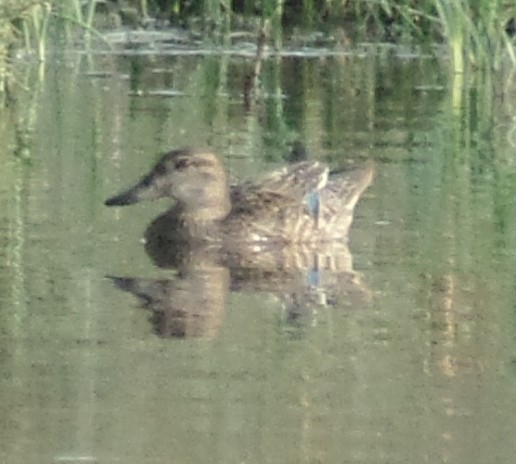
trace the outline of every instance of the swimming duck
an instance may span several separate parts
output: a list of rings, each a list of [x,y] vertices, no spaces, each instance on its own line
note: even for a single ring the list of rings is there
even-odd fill
[[[146,200],[168,197],[175,199],[175,205],[167,214],[171,226],[183,239],[225,244],[229,246],[244,244],[264,245],[313,244],[335,240],[346,240],[349,228],[353,218],[353,210],[360,196],[372,180],[373,168],[371,164],[343,173],[331,174],[327,165],[318,161],[300,161],[276,170],[257,181],[250,181],[236,185],[229,185],[226,172],[218,156],[208,149],[184,148],[168,152],[159,161],[135,186],[105,201],[106,206],[123,206]]]

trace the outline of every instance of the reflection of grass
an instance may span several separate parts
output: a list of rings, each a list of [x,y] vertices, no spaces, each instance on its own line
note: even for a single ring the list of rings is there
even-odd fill
[[[516,9],[492,0],[387,0],[366,2],[355,0],[332,2],[328,0],[305,0],[297,3],[297,10],[292,8],[293,1],[282,0],[246,1],[244,9],[236,11],[237,3],[224,0],[208,0],[194,4],[178,0],[166,2],[166,8],[160,12],[156,1],[128,0],[119,3],[131,7],[142,16],[164,14],[174,17],[185,15],[203,18],[202,25],[207,29],[220,25],[225,31],[231,20],[235,25],[238,14],[257,19],[270,25],[269,42],[280,48],[284,25],[287,30],[301,23],[315,26],[326,17],[335,24],[353,24],[356,30],[350,32],[357,40],[362,33],[379,40],[435,42],[445,41],[449,49],[451,76],[447,86],[450,91],[450,103],[457,117],[472,104],[465,89],[470,79],[475,79],[479,88],[490,88],[494,80],[491,71],[500,67],[504,56],[508,54],[514,60],[512,44],[505,30]],[[60,18],[68,26],[78,26],[87,33],[98,34],[93,27],[98,10],[96,0],[83,1],[0,0],[0,98],[5,92],[7,53],[17,41],[25,44],[26,48],[37,51],[40,60],[44,59],[50,22]],[[271,145],[298,138],[301,133],[313,133],[315,138],[320,129],[300,118],[309,95],[299,98],[297,112],[288,109],[282,94],[282,61],[268,59],[258,82],[264,89],[258,110],[250,112],[250,124],[261,113],[271,130],[266,144]],[[325,104],[327,112],[327,143],[329,147],[338,143],[344,113],[334,93],[328,92]],[[214,87],[208,86],[206,114],[215,115],[220,90],[225,84],[222,71],[213,71],[218,66],[206,67],[205,80]],[[376,70],[372,67],[366,78],[369,83],[366,102],[372,116],[363,122],[374,128],[375,105],[379,97],[376,93],[375,80]],[[20,154],[25,159],[30,138],[33,117],[20,115],[21,132],[17,144]],[[485,98],[485,105],[479,114],[486,118],[492,115],[492,99]],[[475,67],[483,70],[473,76],[464,73]],[[398,78],[396,84],[397,90],[403,92],[403,81]],[[330,66],[327,71],[330,75],[340,67]],[[347,89],[343,84],[342,89],[334,88],[336,93]],[[304,89],[300,85],[300,97]],[[341,84],[337,74],[336,83]]]

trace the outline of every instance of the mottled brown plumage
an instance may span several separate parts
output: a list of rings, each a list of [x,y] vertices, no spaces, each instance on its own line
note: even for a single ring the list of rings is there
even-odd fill
[[[318,161],[301,161],[281,168],[256,181],[229,186],[225,169],[216,155],[209,150],[185,148],[169,152],[134,187],[106,201],[107,206],[122,206],[149,199],[168,197],[176,199],[176,204],[167,214],[169,220],[181,238],[237,245],[246,244],[258,248],[269,245],[285,245],[294,243],[313,244],[334,240],[345,240],[353,217],[354,208],[360,196],[372,180],[373,168],[371,164],[345,173],[332,175],[326,165]]]

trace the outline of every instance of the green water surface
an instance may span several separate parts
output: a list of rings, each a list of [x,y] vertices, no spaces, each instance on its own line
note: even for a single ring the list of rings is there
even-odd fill
[[[242,83],[253,65],[248,58],[230,55],[152,56],[68,53],[50,59],[43,72],[33,63],[19,64],[19,78],[28,87],[0,113],[0,165],[0,461],[11,464],[66,462],[125,463],[430,463],[479,464],[512,462],[516,453],[516,154],[513,119],[516,102],[512,89],[463,79],[459,96],[440,59],[402,56],[389,49],[370,47],[348,56],[274,57],[265,60],[254,105],[245,109]],[[136,297],[115,287],[106,275],[176,281],[175,270],[156,267],[140,242],[146,225],[169,205],[168,199],[119,209],[104,207],[103,200],[133,183],[165,150],[185,145],[208,145],[220,154],[233,180],[250,177],[284,164],[292,140],[303,140],[313,157],[337,166],[375,161],[375,179],[358,204],[349,243],[354,269],[361,279],[361,298],[342,299],[325,307],[310,307],[295,324],[289,319],[284,299],[266,289],[252,288],[230,292],[224,268],[215,271],[222,296],[205,333],[195,337],[159,337]]]

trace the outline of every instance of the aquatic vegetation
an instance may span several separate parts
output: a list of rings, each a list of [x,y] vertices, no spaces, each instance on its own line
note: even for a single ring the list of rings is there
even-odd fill
[[[329,0],[305,0],[301,2],[290,0],[243,0],[231,2],[216,0],[197,2],[182,0],[157,1],[147,0],[90,0],[86,1],[0,0],[0,57],[5,55],[5,48],[13,43],[13,36],[23,36],[25,46],[37,50],[39,58],[44,58],[49,17],[63,21],[66,27],[77,25],[87,31],[96,33],[95,25],[99,17],[107,15],[115,26],[125,24],[129,27],[148,27],[158,20],[162,23],[202,28],[203,35],[224,34],[244,28],[255,30],[266,21],[270,22],[270,37],[276,48],[281,46],[283,35],[300,30],[321,30],[334,38],[344,35],[350,44],[357,40],[403,42],[426,44],[444,43],[449,47],[453,71],[462,72],[466,63],[474,65],[498,68],[506,54],[516,63],[511,36],[515,33],[516,1],[470,0],[397,0],[372,1],[350,0],[335,3]]]
[[[23,47],[27,54],[35,54],[40,62],[44,62],[47,51],[49,35],[49,25],[52,19],[64,20],[66,24],[72,23],[79,26],[84,30],[100,36],[92,26],[99,0],[90,0],[84,3],[77,0],[69,0],[64,2],[37,0],[0,0],[0,101],[4,100],[8,82],[11,72],[8,65],[13,51]]]
[[[4,52],[2,55],[4,63],[7,58],[6,50],[13,45],[23,37],[23,43],[27,49],[32,48],[37,50],[39,60],[44,60],[48,22],[51,11],[51,6],[49,2],[38,0],[27,0],[23,1],[3,0],[0,3],[0,45]]]
[[[505,50],[514,64],[516,60],[510,35],[510,22],[514,20],[515,6],[514,1],[511,8],[507,8],[506,4],[498,1],[487,1],[473,2],[466,0],[460,0],[453,2],[449,2],[441,0],[435,0],[435,7],[438,15],[439,23],[443,29],[443,35],[451,51],[453,68],[455,72],[464,72],[464,60],[472,65],[499,69]]]
[[[12,47],[18,40],[21,34],[19,24],[26,25],[32,22],[35,27],[37,23],[39,27],[33,31],[41,37],[44,32],[46,25],[46,21],[38,23],[37,18],[46,14],[44,13],[45,7],[44,2],[32,0],[19,1],[13,0],[0,0],[0,100],[4,100],[7,84],[10,73],[8,68],[9,54]],[[22,28],[26,42],[30,35],[28,26]],[[38,50],[42,51],[42,47],[38,47]]]

